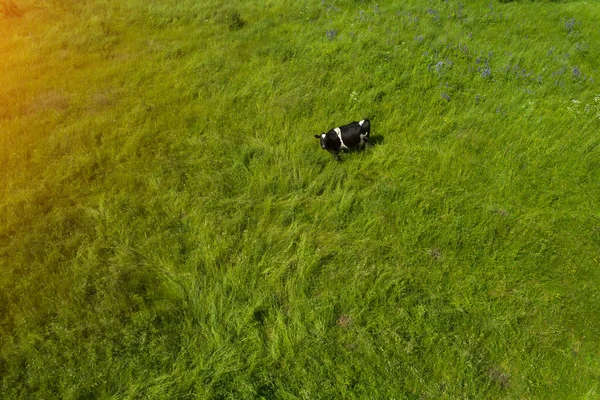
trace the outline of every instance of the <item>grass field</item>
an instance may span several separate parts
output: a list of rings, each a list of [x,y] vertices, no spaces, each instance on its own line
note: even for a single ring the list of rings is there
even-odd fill
[[[0,397],[8,399],[334,399],[495,399],[600,399],[600,7],[596,1],[270,0],[124,0],[119,2],[59,0],[0,0]],[[343,154],[341,163],[322,150],[313,135],[366,116],[371,120],[374,145],[363,152]],[[16,4],[18,14],[2,5]]]

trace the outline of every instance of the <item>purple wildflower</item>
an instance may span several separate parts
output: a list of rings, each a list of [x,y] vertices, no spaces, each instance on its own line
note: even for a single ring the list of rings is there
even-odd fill
[[[576,22],[574,18],[570,18],[572,19],[567,20],[564,25],[566,29],[568,34],[571,34],[573,31],[576,24]]]

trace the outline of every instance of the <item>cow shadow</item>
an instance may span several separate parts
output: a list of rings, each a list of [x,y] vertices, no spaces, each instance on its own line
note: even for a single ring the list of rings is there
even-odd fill
[[[369,146],[374,147],[375,147],[384,143],[385,139],[386,138],[382,135],[377,134],[379,135],[374,135],[369,137]]]

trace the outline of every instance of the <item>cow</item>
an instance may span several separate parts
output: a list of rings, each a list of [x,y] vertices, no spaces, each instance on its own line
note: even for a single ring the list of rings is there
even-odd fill
[[[359,149],[363,148],[369,139],[370,129],[370,122],[367,118],[358,122],[353,122],[349,124],[335,128],[334,128],[327,132],[319,135],[314,135],[315,138],[320,139],[320,143],[323,150],[329,151],[335,158],[339,160],[339,151],[344,150]]]

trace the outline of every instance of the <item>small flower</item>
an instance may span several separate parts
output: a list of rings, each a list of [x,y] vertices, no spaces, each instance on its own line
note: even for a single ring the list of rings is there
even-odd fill
[[[488,67],[482,70],[481,76],[484,78],[489,78],[491,75],[491,68]]]
[[[441,97],[447,101],[450,102],[451,100],[450,96],[445,92],[442,92]]]
[[[569,34],[572,33],[576,24],[576,22],[574,18],[571,18],[565,22],[565,27],[567,31]]]
[[[327,29],[326,31],[326,35],[329,40],[334,40],[338,33],[338,31],[333,29]]]
[[[580,114],[580,110],[579,106],[580,102],[579,100],[573,99],[572,101],[571,99],[572,106],[568,106],[567,109],[568,111],[578,115]]]
[[[427,13],[431,15],[434,20],[437,21],[440,19],[439,12],[436,10],[431,8],[427,10]]]

